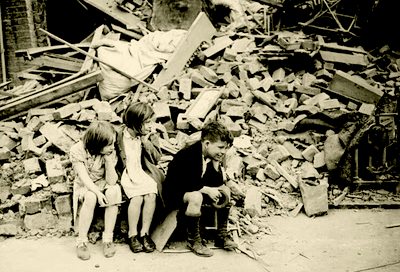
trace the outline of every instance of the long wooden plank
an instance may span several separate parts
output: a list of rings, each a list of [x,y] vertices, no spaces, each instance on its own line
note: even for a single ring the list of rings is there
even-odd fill
[[[65,45],[53,45],[55,46],[36,47],[24,49],[17,50],[15,51],[15,55],[19,57],[26,55],[33,55],[42,53],[52,51],[63,49],[69,49],[69,47]],[[81,43],[75,44],[75,46],[82,48],[88,48],[90,45],[90,43],[86,42]]]
[[[169,213],[161,224],[157,226],[157,227],[153,232],[151,236],[151,237],[154,242],[156,246],[156,249],[161,252],[176,228],[177,224],[177,216],[178,210],[174,210]]]
[[[143,35],[130,30],[125,29],[119,26],[112,24],[111,25],[111,26],[113,30],[121,33],[128,36],[129,37],[136,40],[140,40],[143,36]]]
[[[337,70],[330,84],[329,89],[333,92],[346,97],[350,97],[355,100],[361,102],[372,104],[376,104],[383,95],[383,91],[369,84],[362,78],[350,75],[342,71]]]
[[[43,66],[64,70],[75,72],[79,71],[82,65],[82,62],[78,61],[72,61],[59,58],[57,58],[46,56],[41,56],[43,57],[36,58],[31,61],[32,64],[36,65]]]
[[[337,43],[323,43],[322,42],[321,47],[336,50],[338,50],[352,52],[364,54],[368,54],[367,53],[364,49],[360,48],[349,47],[336,44]]]
[[[365,55],[356,55],[341,53],[332,52],[326,51],[321,51],[320,49],[319,53],[321,54],[321,57],[324,61],[348,64],[364,66],[368,65]]]
[[[78,78],[46,90],[32,94],[16,101],[12,102],[0,107],[0,120],[5,118],[28,110],[37,106],[48,102],[58,98],[66,96],[84,89],[95,84],[103,79],[100,71],[99,70],[92,73],[82,76]]]
[[[20,96],[16,96],[16,97],[12,99],[7,101],[10,105],[10,103],[14,103],[21,100],[25,99],[30,96],[32,96],[38,93],[42,93],[47,90],[50,89],[54,88],[59,85],[63,84],[66,82],[72,81],[72,80],[81,76],[83,74],[77,73],[75,73],[63,79],[45,87],[39,90],[37,90],[29,94],[27,94]],[[22,86],[18,86],[15,88],[21,88],[24,86],[20,85]]]
[[[162,86],[170,82],[175,76],[179,75],[182,70],[187,62],[195,51],[200,45],[203,41],[207,41],[211,39],[216,32],[216,30],[205,13],[201,11],[191,26],[188,31],[186,35],[179,44],[176,49],[167,62],[163,70],[159,74],[155,80],[152,85],[157,89]]]
[[[103,35],[103,31],[105,26],[104,24],[100,26],[95,30],[90,46],[91,45],[88,51],[88,54],[93,55],[95,55],[95,49],[92,47],[92,45],[101,39]],[[89,72],[91,68],[93,63],[93,58],[86,56],[83,64],[81,67],[80,72],[83,73]]]
[[[117,1],[103,0],[85,0],[83,1],[98,9],[111,17],[125,25],[128,29],[133,29],[137,28],[137,24],[141,21],[140,18],[131,13],[122,10],[118,8],[118,6]]]

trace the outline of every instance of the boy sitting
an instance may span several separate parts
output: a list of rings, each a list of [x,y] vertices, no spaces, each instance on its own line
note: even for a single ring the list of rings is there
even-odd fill
[[[163,184],[163,194],[166,208],[171,210],[176,209],[183,210],[187,220],[187,231],[189,248],[197,255],[207,257],[212,256],[213,252],[208,248],[202,244],[202,240],[200,234],[200,224],[201,208],[204,203],[211,203],[216,208],[223,198],[227,198],[227,205],[217,209],[217,237],[215,241],[215,245],[229,250],[238,246],[230,239],[227,230],[227,226],[230,206],[230,189],[225,184],[222,164],[227,150],[232,144],[232,137],[228,130],[221,124],[215,121],[205,125],[201,133],[201,140],[181,150],[177,153],[169,164],[166,178]]]

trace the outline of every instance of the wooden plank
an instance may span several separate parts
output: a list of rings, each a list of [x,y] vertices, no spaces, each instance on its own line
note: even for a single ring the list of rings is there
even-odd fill
[[[93,55],[95,55],[96,50],[93,47],[92,49],[92,45],[96,42],[101,39],[105,25],[104,24],[100,26],[95,30],[90,46],[91,45],[88,51],[88,54]],[[82,66],[81,65],[80,73],[85,73],[89,71],[90,71],[91,68],[93,63],[93,58],[86,56],[84,62]]]
[[[329,208],[334,208],[338,209],[342,208],[349,209],[354,208],[352,209],[371,208],[379,208],[396,209],[400,208],[400,201],[389,200],[385,201],[371,201],[353,200],[349,200],[345,199],[340,203],[336,206],[332,204],[329,205]]]
[[[195,51],[200,45],[203,41],[207,41],[211,39],[216,32],[216,30],[205,13],[201,12],[191,26],[188,31],[185,37],[182,39],[174,53],[171,56],[167,62],[163,70],[159,74],[155,80],[152,85],[157,89],[164,85],[168,83],[175,77],[180,74],[185,65]]]
[[[208,48],[202,52],[204,56],[208,58],[221,51],[232,44],[233,42],[233,40],[228,37],[230,36],[224,36],[214,39],[213,44],[213,45]]]
[[[125,35],[133,39],[138,40],[142,38],[143,36],[143,35],[130,30],[125,29],[119,26],[112,24],[111,26],[114,31],[120,32],[120,33]]]
[[[191,105],[186,111],[185,115],[187,119],[195,118],[204,119],[220,97],[222,93],[222,91],[220,90],[210,89],[208,90],[204,90],[199,94]]]
[[[42,56],[34,59],[30,62],[35,65],[43,66],[64,70],[75,72],[76,72],[80,71],[82,64],[82,62],[78,61],[72,61],[59,58],[57,58],[46,56]]]
[[[156,246],[156,249],[161,252],[171,236],[177,225],[177,218],[178,210],[174,210],[169,213],[161,224],[156,227],[156,228],[151,235],[151,238],[154,242]]]
[[[69,47],[65,45],[56,45],[54,46],[36,47],[24,49],[16,50],[15,53],[16,56],[19,57],[26,55],[29,56],[37,54],[39,54],[50,51],[54,51],[62,49],[69,49]],[[75,46],[82,48],[88,48],[90,45],[90,43],[86,42],[81,43],[75,44]]]
[[[7,81],[0,84],[0,89],[5,87],[11,83],[11,81]]]
[[[27,72],[21,72],[16,75],[20,78],[35,80],[40,81],[45,81],[48,80],[43,77],[37,74],[35,74]]]
[[[41,93],[49,89],[54,88],[57,86],[69,81],[70,81],[81,76],[83,74],[75,73],[74,74],[54,83],[39,90],[37,90],[32,93],[30,93],[29,96],[33,95],[38,94],[36,93]],[[26,99],[28,96],[28,95],[24,95],[22,96],[18,96],[12,99],[7,101],[9,103],[14,103],[21,100]],[[21,85],[14,88],[22,88],[23,86]],[[10,91],[12,91],[11,89]]]
[[[321,55],[321,57],[324,61],[331,62],[341,63],[354,65],[367,66],[368,64],[365,55],[354,55],[350,54],[340,53],[325,51],[320,50],[319,52]]]
[[[333,92],[337,94],[342,95],[345,97],[351,97],[357,101],[372,104],[376,104],[382,96],[383,92],[377,88],[369,84],[362,78],[350,75],[342,71],[337,70],[330,84],[329,89]]]
[[[85,2],[98,9],[106,14],[111,17],[125,25],[127,29],[133,29],[137,28],[137,24],[141,21],[140,18],[131,13],[124,11],[119,8],[118,9],[118,5],[117,1],[103,0],[82,0]]]
[[[43,91],[33,93],[16,100],[16,101],[8,103],[0,108],[0,120],[22,112],[28,111],[30,109],[58,98],[66,96],[84,89],[95,84],[101,80],[102,80],[101,71],[98,71],[88,74],[56,86],[52,88],[47,89]]]
[[[359,53],[363,54],[367,54],[367,53],[364,49],[360,48],[349,47],[336,44],[337,43],[325,43],[325,42],[320,44],[321,46],[322,47],[330,49],[345,51]]]

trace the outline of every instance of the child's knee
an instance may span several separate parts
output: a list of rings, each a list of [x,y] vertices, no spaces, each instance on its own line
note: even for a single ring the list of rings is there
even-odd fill
[[[203,196],[201,192],[195,191],[197,192],[190,192],[185,194],[184,197],[184,202],[188,203],[192,205],[201,206],[203,201]]]
[[[109,203],[118,203],[122,201],[122,197],[121,188],[118,184],[114,184],[116,185],[111,186],[105,191],[105,195]]]
[[[144,201],[149,202],[155,201],[156,199],[156,194],[152,193],[150,194],[148,194],[144,196]]]
[[[83,199],[84,204],[89,206],[93,208],[94,208],[97,202],[97,198],[96,194],[91,191],[87,191],[84,195],[84,201]]]

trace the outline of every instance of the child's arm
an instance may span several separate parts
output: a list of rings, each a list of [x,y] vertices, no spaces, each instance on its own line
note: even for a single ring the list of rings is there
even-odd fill
[[[74,170],[84,185],[91,191],[96,194],[99,204],[103,206],[107,204],[107,200],[105,196],[96,185],[90,177],[85,166],[83,162],[78,161],[73,163],[73,166]]]
[[[141,152],[141,148],[140,143],[139,141],[138,143],[136,139],[131,139],[127,137],[124,137],[124,139],[123,146],[125,151],[126,157],[126,169],[128,174],[131,178],[135,176],[135,174],[139,172],[141,168],[140,162]]]
[[[118,175],[116,171],[116,164],[117,160],[116,156],[115,151],[114,152],[108,155],[105,155],[105,179],[108,185],[114,185],[116,184],[118,179]]]

